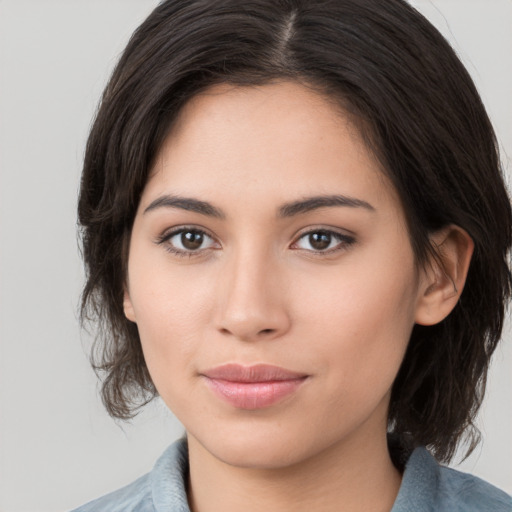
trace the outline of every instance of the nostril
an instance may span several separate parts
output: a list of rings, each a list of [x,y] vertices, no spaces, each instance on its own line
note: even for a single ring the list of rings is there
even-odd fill
[[[264,329],[260,331],[260,334],[270,334],[274,332],[274,329]]]

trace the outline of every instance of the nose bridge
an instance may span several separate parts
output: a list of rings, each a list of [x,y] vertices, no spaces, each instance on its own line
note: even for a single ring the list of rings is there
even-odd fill
[[[285,333],[289,326],[289,320],[283,288],[279,287],[279,265],[277,259],[266,249],[243,246],[234,251],[227,260],[220,276],[217,318],[217,327],[224,334],[229,334],[239,339],[249,341],[264,338],[274,338]]]

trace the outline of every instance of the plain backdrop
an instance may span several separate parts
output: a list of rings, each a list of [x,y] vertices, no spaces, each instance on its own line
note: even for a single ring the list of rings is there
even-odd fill
[[[133,30],[158,2],[151,0],[0,0],[0,417],[0,512],[50,512],[66,510],[128,483],[148,470],[165,447],[184,432],[181,426],[159,401],[150,407],[130,425],[118,426],[103,411],[98,395],[95,377],[86,360],[90,338],[78,329],[77,307],[83,275],[76,240],[76,197],[86,135],[101,92],[108,75]],[[512,137],[512,0],[434,0],[413,2],[450,39],[476,81],[497,131],[507,172],[511,173]],[[485,441],[460,468],[478,475],[512,493],[512,417],[510,397],[512,386],[512,353],[509,333],[505,335],[505,342],[494,358],[485,406],[479,419]]]

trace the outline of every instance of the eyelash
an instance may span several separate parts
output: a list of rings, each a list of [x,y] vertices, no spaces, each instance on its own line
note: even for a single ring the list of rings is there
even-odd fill
[[[354,237],[331,230],[323,228],[311,229],[299,235],[290,247],[294,250],[301,250],[315,256],[322,256],[339,252],[347,249],[356,242]],[[202,229],[194,227],[190,227],[184,226],[165,233],[157,238],[156,243],[159,245],[164,245],[166,250],[170,253],[179,257],[190,258],[202,254],[211,247],[195,250],[184,250],[176,247],[169,243],[171,239],[175,236],[186,233],[193,233],[210,239],[215,243],[214,238]],[[328,248],[327,250],[316,250],[302,249],[298,247],[294,247],[302,240],[314,234],[326,235],[338,242],[335,247]]]
[[[300,234],[300,235],[292,245],[292,248],[298,244],[302,240],[315,234],[326,235],[337,242],[336,246],[323,250],[312,250],[297,248],[294,250],[302,250],[314,256],[319,256],[319,257],[336,253],[346,250],[356,242],[356,239],[352,236],[328,229],[322,228],[317,228],[315,229],[311,229]]]
[[[207,237],[213,241],[215,239],[204,230],[199,228],[184,226],[165,233],[157,238],[156,244],[165,246],[165,250],[174,255],[180,257],[189,258],[197,256],[208,249],[190,250],[184,250],[177,248],[170,243],[169,242],[174,236],[186,233],[193,233]]]

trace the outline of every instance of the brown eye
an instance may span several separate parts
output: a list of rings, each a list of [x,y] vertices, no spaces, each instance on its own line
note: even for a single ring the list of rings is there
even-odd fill
[[[316,232],[308,234],[308,241],[311,247],[315,250],[319,250],[319,251],[327,249],[330,246],[332,238],[331,234],[323,232]]]
[[[203,243],[204,239],[204,234],[200,232],[194,231],[186,231],[181,233],[180,238],[181,244],[185,249],[190,250],[196,250],[200,248]]]
[[[316,230],[304,234],[293,244],[292,248],[304,250],[314,253],[328,253],[347,248],[355,242],[354,237],[328,230]]]
[[[181,228],[161,237],[158,241],[158,243],[164,245],[169,252],[179,255],[191,255],[195,253],[200,253],[204,250],[216,248],[218,245],[213,238],[201,230],[189,228]]]

